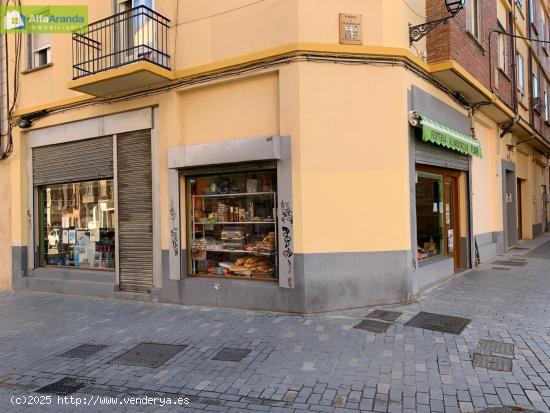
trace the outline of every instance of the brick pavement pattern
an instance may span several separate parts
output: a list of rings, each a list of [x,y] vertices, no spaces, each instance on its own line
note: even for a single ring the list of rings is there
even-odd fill
[[[407,305],[387,306],[383,309],[404,313],[382,334],[353,329],[373,308],[302,316],[216,308],[207,308],[48,294],[0,292],[0,412],[84,411],[89,412],[251,412],[476,412],[491,406],[515,405],[550,413],[550,255],[513,250],[498,259],[526,259],[527,265],[504,271],[486,265],[450,281]],[[78,377],[88,384],[73,395],[97,402],[108,397],[120,404],[125,396],[189,397],[190,404],[183,406],[131,406],[125,405],[65,406],[57,404],[57,397],[50,406],[12,405],[11,396],[38,396],[35,390],[66,376]],[[174,344],[188,346],[157,368],[120,365],[110,361],[143,342]],[[502,372],[473,367],[471,359],[481,338],[514,344],[513,372]],[[406,322],[421,311],[471,318],[472,322],[460,336],[404,326]],[[83,343],[109,346],[86,358],[59,356]],[[211,360],[223,348],[252,350],[239,362]]]

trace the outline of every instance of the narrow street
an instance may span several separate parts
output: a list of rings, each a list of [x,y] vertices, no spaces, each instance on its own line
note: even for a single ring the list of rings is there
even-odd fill
[[[504,262],[488,264],[455,279],[427,293],[409,305],[390,306],[383,309],[402,313],[383,334],[353,328],[374,309],[361,309],[305,316],[139,302],[107,300],[50,294],[2,292],[0,296],[1,329],[0,338],[0,411],[216,411],[229,412],[252,411],[294,412],[303,411],[340,412],[364,411],[391,412],[476,412],[492,406],[514,405],[546,412],[550,410],[550,239],[548,235],[496,258]],[[49,406],[14,405],[11,396],[40,396],[35,390],[67,376],[77,378],[85,385],[72,395],[86,400],[91,406],[58,406],[56,396]],[[112,361],[140,343],[172,344],[173,356],[157,367],[130,366]],[[458,335],[405,326],[408,321],[420,311],[470,318],[472,322]],[[472,366],[473,353],[486,353],[479,347],[482,339],[513,344],[512,354],[495,354],[512,360],[512,373]],[[124,406],[124,397],[145,395],[174,398],[188,396],[190,403],[182,406]],[[62,354],[82,344],[103,345],[87,354]],[[251,350],[247,352],[229,351],[229,357],[239,361],[212,360],[222,348]],[[106,399],[117,400],[118,406],[100,405]],[[507,352],[510,346],[502,345],[493,352]],[[491,368],[504,367],[496,362]]]

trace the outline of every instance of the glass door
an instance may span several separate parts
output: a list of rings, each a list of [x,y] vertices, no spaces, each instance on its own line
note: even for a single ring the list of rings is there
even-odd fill
[[[444,179],[444,230],[446,250],[447,255],[454,257],[455,268],[460,268],[458,219],[457,214],[458,195],[457,184],[457,179],[453,177],[445,176]]]
[[[547,232],[548,230],[548,196],[547,189],[546,185],[542,185],[541,190],[542,204],[541,202],[542,208],[542,216],[543,232]]]

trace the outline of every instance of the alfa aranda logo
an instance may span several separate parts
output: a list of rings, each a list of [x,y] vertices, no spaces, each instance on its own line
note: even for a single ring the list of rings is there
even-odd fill
[[[61,33],[84,32],[86,31],[88,20],[88,10],[87,6],[76,5],[74,6],[56,6],[52,5],[26,6],[0,6],[0,33]]]

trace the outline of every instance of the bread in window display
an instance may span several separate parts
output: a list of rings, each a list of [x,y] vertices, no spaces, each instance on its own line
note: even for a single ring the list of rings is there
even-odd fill
[[[275,232],[269,232],[267,236],[265,236],[261,242],[256,246],[257,251],[260,252],[271,252],[275,250]]]
[[[230,271],[238,273],[240,272],[249,273],[270,273],[275,269],[268,259],[260,257],[241,257],[236,260],[234,265],[229,268]]]

